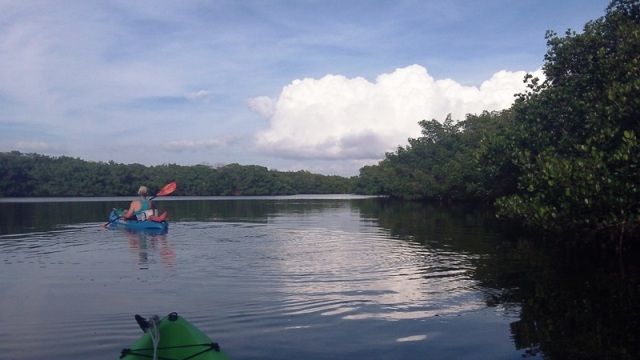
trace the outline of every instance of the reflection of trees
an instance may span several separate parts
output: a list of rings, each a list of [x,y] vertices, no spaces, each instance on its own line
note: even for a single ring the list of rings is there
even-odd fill
[[[128,206],[128,201],[125,200],[119,203],[70,201],[66,202],[62,201],[58,202],[4,202],[0,203],[0,234],[5,233],[15,233],[35,231],[47,231],[52,230],[61,225],[84,223],[99,221],[108,221],[108,215],[110,210],[115,206]]]
[[[539,241],[516,240],[519,236],[511,235],[504,229],[497,227],[491,210],[462,206],[437,206],[420,203],[381,201],[358,202],[362,217],[376,221],[393,236],[418,242],[436,251],[453,251],[469,254],[473,264],[472,275],[482,293],[488,306],[497,306],[519,312],[520,319],[510,325],[516,349],[523,350],[523,357],[544,354],[546,359],[640,359],[640,344],[638,338],[640,327],[640,269],[631,258],[631,251],[623,259],[596,251],[561,250],[542,246]]]
[[[380,198],[356,202],[357,206],[360,210],[360,216],[366,219],[370,218],[376,220],[380,227],[388,230],[391,236],[412,240],[426,246],[437,249],[443,249],[477,255],[484,255],[495,252],[495,242],[501,236],[495,220],[493,211],[485,207],[468,205],[449,205],[445,206],[413,202],[406,202]]]
[[[640,328],[640,286],[637,267],[630,262],[618,259],[610,259],[606,255],[582,252],[578,253],[528,247],[513,248],[511,254],[524,263],[525,278],[521,285],[522,308],[519,321],[511,325],[517,348],[525,348],[537,343],[540,349],[549,359],[637,359],[640,354],[637,332]]]
[[[271,198],[263,199],[223,199],[211,200],[206,198],[202,200],[174,201],[164,201],[157,206],[169,212],[172,219],[182,221],[206,221],[217,220],[243,222],[265,222],[269,219],[280,214],[305,214],[326,211],[345,206],[345,200],[286,199],[280,200]]]
[[[629,261],[625,261],[608,254],[572,250],[572,252],[540,246],[537,242],[522,240],[513,243],[503,243],[500,254],[492,264],[486,263],[484,269],[478,268],[479,273],[493,273],[493,277],[479,276],[482,286],[494,287],[501,290],[487,297],[487,304],[506,306],[520,304],[520,319],[510,325],[516,348],[525,350],[525,356],[544,353],[546,359],[637,359],[640,351],[636,333],[640,327],[640,284],[638,280],[639,269]]]

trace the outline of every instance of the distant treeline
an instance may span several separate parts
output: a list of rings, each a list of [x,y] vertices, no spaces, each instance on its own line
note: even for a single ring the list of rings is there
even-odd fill
[[[127,196],[135,194],[139,186],[146,185],[152,193],[159,190],[169,181],[177,181],[178,187],[172,195],[195,196],[279,195],[349,193],[352,189],[353,180],[338,176],[330,176],[315,174],[306,171],[290,172],[281,172],[254,165],[246,166],[231,164],[214,168],[206,165],[182,166],[173,164],[154,166],[146,166],[139,164],[123,164],[112,162],[89,162],[81,159],[68,157],[52,157],[36,154],[24,154],[16,151],[0,153],[0,197]]]

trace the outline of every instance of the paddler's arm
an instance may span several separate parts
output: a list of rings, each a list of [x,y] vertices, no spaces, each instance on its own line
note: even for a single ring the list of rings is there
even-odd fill
[[[134,205],[136,201],[132,201],[132,202],[128,210],[123,213],[120,217],[127,219],[131,218],[135,211],[135,209]]]

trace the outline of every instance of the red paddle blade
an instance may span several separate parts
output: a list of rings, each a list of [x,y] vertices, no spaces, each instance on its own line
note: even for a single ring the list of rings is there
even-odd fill
[[[161,191],[155,196],[164,196],[170,194],[175,191],[176,187],[177,186],[175,182],[171,182],[162,188]]]

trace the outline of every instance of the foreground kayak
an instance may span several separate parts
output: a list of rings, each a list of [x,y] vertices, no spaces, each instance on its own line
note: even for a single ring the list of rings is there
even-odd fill
[[[136,314],[136,319],[143,330],[145,334],[128,348],[122,349],[120,359],[131,360],[154,359],[168,359],[181,360],[185,359],[204,360],[229,360],[227,354],[205,334],[178,314],[174,312],[159,320],[147,321]]]
[[[110,226],[115,227],[121,227],[126,229],[135,231],[142,230],[150,230],[162,232],[167,232],[169,223],[165,220],[159,222],[148,220],[141,221],[133,220],[128,220],[120,219],[118,213],[118,209],[113,209],[109,216]]]

